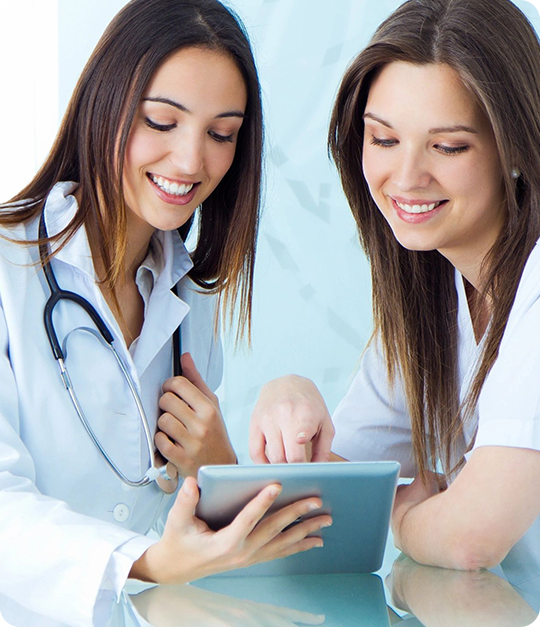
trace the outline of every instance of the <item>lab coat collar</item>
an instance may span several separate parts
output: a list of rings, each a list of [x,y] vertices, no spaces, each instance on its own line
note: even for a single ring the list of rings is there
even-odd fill
[[[154,250],[150,252],[143,263],[153,274],[155,283],[170,289],[194,266],[180,236],[177,231],[157,231],[154,235]],[[52,189],[47,199],[44,210],[44,218],[49,236],[55,236],[70,224],[74,218],[78,209],[78,205],[73,193],[79,184],[72,182],[59,182]],[[81,227],[54,257],[79,269],[96,281],[97,277],[95,273],[90,247],[85,229]]]
[[[163,346],[171,337],[189,311],[189,305],[174,294],[171,290],[189,271],[194,266],[178,231],[158,231],[153,235],[153,245],[142,265],[146,270],[151,272],[154,280],[154,286],[145,308],[145,319],[142,331],[131,352],[135,369],[140,377]],[[50,193],[44,208],[44,218],[49,236],[54,236],[71,223],[78,208],[77,201],[72,194],[77,187],[77,183],[69,182],[56,183]],[[55,258],[89,275],[93,282],[97,281],[89,244],[85,229],[81,227],[57,254]],[[111,318],[110,323],[118,326]]]

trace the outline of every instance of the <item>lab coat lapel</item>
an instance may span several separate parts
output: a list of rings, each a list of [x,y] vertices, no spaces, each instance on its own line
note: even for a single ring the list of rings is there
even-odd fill
[[[181,325],[190,308],[188,304],[174,294],[171,290],[187,273],[193,266],[191,259],[178,233],[174,232],[156,232],[155,236],[158,240],[163,252],[164,266],[156,281],[146,308],[144,324],[134,356],[134,361],[137,371],[140,377],[165,343],[172,340],[172,336],[176,328]]]

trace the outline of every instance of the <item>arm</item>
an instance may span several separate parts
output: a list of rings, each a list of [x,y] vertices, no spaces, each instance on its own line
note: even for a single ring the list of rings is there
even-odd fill
[[[475,450],[464,468],[446,491],[437,494],[433,485],[424,488],[418,478],[410,486],[401,486],[396,498],[392,522],[396,546],[416,561],[424,564],[464,570],[474,570],[493,567],[502,561],[513,546],[525,533],[540,513],[540,451],[510,447],[484,446]]]
[[[415,467],[411,439],[411,430],[401,385],[397,381],[393,391],[389,389],[385,364],[375,339],[365,351],[360,368],[347,393],[338,406],[331,420],[323,400],[315,385],[310,381],[301,377],[291,376],[275,380],[264,386],[252,417],[250,429],[250,454],[255,463],[308,461],[309,455],[306,444],[311,442],[313,446],[313,461],[360,461],[395,460],[400,462],[402,476],[415,476]]]

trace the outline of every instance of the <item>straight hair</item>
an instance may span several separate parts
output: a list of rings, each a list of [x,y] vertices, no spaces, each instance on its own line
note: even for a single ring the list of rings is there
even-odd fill
[[[201,289],[219,294],[220,309],[228,311],[230,321],[237,301],[239,313],[238,337],[250,329],[255,251],[259,218],[263,136],[262,110],[259,80],[247,34],[239,18],[217,0],[132,0],[114,18],[103,34],[81,75],[69,104],[50,154],[32,181],[10,200],[17,207],[4,206],[0,216],[0,225],[11,226],[34,219],[42,211],[46,199],[53,186],[60,181],[76,181],[80,187],[79,209],[72,222],[52,240],[59,241],[56,253],[83,224],[87,231],[92,251],[97,251],[106,269],[102,282],[116,298],[115,290],[124,268],[127,216],[123,188],[123,167],[130,131],[139,103],[150,80],[164,62],[181,48],[196,47],[229,55],[235,62],[245,81],[248,96],[244,122],[239,132],[234,162],[217,187],[201,206],[197,242],[192,258],[194,266],[188,275]],[[177,230],[185,241],[193,223],[193,218]]]
[[[408,0],[380,25],[368,46],[351,63],[342,80],[334,105],[329,132],[329,148],[358,227],[360,241],[371,263],[375,338],[380,336],[391,386],[401,377],[410,415],[415,459],[420,476],[441,466],[449,475],[462,465],[463,422],[473,417],[483,385],[498,356],[499,349],[525,263],[540,234],[540,46],[534,30],[522,12],[509,0]],[[409,251],[400,245],[372,198],[361,169],[364,134],[363,116],[371,83],[384,66],[397,61],[418,65],[445,64],[454,69],[487,117],[493,131],[503,176],[506,216],[502,230],[482,264],[483,297],[492,300],[491,318],[472,383],[465,398],[461,400],[458,382],[458,308],[454,266],[437,251]],[[512,167],[520,168],[521,174],[516,180],[510,176]]]

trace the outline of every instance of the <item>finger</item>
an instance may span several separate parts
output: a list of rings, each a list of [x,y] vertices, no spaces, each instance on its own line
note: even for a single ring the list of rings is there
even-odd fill
[[[272,484],[264,489],[242,509],[230,525],[221,531],[224,535],[230,536],[233,543],[241,543],[248,537],[264,515],[272,505],[282,489],[279,484]]]
[[[158,429],[167,435],[175,442],[182,444],[189,437],[189,430],[183,422],[173,415],[169,413],[164,413],[159,418],[157,423]]]
[[[266,441],[264,436],[259,427],[251,423],[249,439],[249,455],[253,462],[260,464],[268,464],[269,461],[265,453]]]
[[[329,419],[323,423],[323,424],[319,434],[314,439],[312,442],[312,453],[311,462],[328,462],[330,459],[332,442],[335,434],[335,429],[332,421]]]
[[[200,421],[191,406],[176,394],[172,392],[166,392],[160,397],[159,406],[162,411],[169,414],[179,422],[181,422],[190,432]]]
[[[169,393],[175,394],[178,398],[183,400],[199,417],[203,417],[207,415],[214,414],[216,410],[217,400],[214,395],[211,399],[206,395],[184,376],[176,376],[165,381],[162,387],[164,394]]]
[[[215,397],[212,391],[208,386],[200,374],[190,353],[185,352],[181,357],[181,364],[183,376],[189,380],[194,385],[206,396],[209,398]]]
[[[281,433],[279,430],[269,429],[266,434],[266,449],[265,454],[271,464],[280,463],[286,463],[286,458]]]
[[[154,437],[154,441],[157,449],[165,459],[175,464],[179,469],[185,467],[185,465],[191,461],[189,456],[183,446],[172,441],[167,435],[160,431],[158,431]]]
[[[322,502],[320,498],[308,498],[293,503],[273,513],[258,525],[250,535],[249,542],[254,551],[267,544],[277,536],[279,536],[283,530],[301,517],[318,509],[322,506]],[[302,539],[303,522],[291,528],[289,531],[294,531],[296,527],[300,527],[300,532],[296,539]]]
[[[294,438],[294,434],[283,433],[283,441],[285,461],[289,463],[304,463],[309,461],[307,453],[307,444],[299,444]]]

